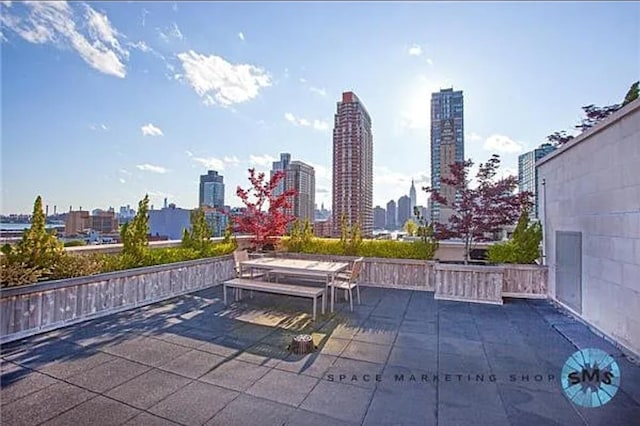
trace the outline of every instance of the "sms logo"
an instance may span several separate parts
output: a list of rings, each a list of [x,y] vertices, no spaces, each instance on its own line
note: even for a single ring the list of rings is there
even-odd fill
[[[610,401],[616,393],[620,385],[620,370],[618,365],[612,357],[602,350],[590,348],[577,351],[565,362],[561,375],[561,383],[566,396],[575,404],[585,407],[599,407]]]

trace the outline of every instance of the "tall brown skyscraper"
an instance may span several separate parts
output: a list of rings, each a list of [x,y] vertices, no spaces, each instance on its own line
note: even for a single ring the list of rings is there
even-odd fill
[[[332,204],[333,222],[333,236],[341,236],[341,218],[345,217],[348,226],[353,226],[357,222],[361,224],[363,236],[372,236],[373,224],[373,145],[371,119],[364,105],[353,92],[343,92],[342,101],[337,103],[333,135],[333,200]]]

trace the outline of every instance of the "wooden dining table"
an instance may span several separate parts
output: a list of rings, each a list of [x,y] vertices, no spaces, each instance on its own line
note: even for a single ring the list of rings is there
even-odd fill
[[[307,278],[321,278],[328,288],[334,280],[337,274],[344,271],[349,268],[349,263],[343,262],[332,262],[311,260],[263,257],[240,262],[240,267],[242,271],[248,270],[252,271],[264,271],[270,274],[296,276]],[[334,309],[334,295],[335,287],[331,286],[331,313]]]

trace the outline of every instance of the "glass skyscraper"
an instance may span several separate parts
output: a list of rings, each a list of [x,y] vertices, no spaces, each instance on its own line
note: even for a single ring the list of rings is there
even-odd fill
[[[224,183],[223,176],[216,171],[209,170],[207,174],[200,176],[199,197],[199,206],[204,206],[218,208],[224,208]]]
[[[432,94],[431,103],[431,186],[452,203],[456,196],[454,189],[441,184],[441,177],[450,176],[450,165],[464,161],[464,117],[463,91],[456,91],[452,89],[444,89]],[[451,213],[450,209],[435,202],[431,202],[431,217],[433,222],[447,222]]]
[[[535,165],[537,161],[557,148],[551,144],[545,143],[538,147],[538,148],[523,154],[518,157],[518,178],[519,190],[520,192],[529,191],[534,195],[534,204],[529,215],[531,219],[538,219],[538,208],[539,204],[537,186],[538,188],[538,174]]]

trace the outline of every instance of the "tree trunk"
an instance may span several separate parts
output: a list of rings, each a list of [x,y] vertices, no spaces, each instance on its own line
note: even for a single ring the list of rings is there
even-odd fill
[[[295,354],[302,355],[310,353],[315,350],[313,339],[311,335],[302,334],[294,337],[289,347],[290,351]]]

